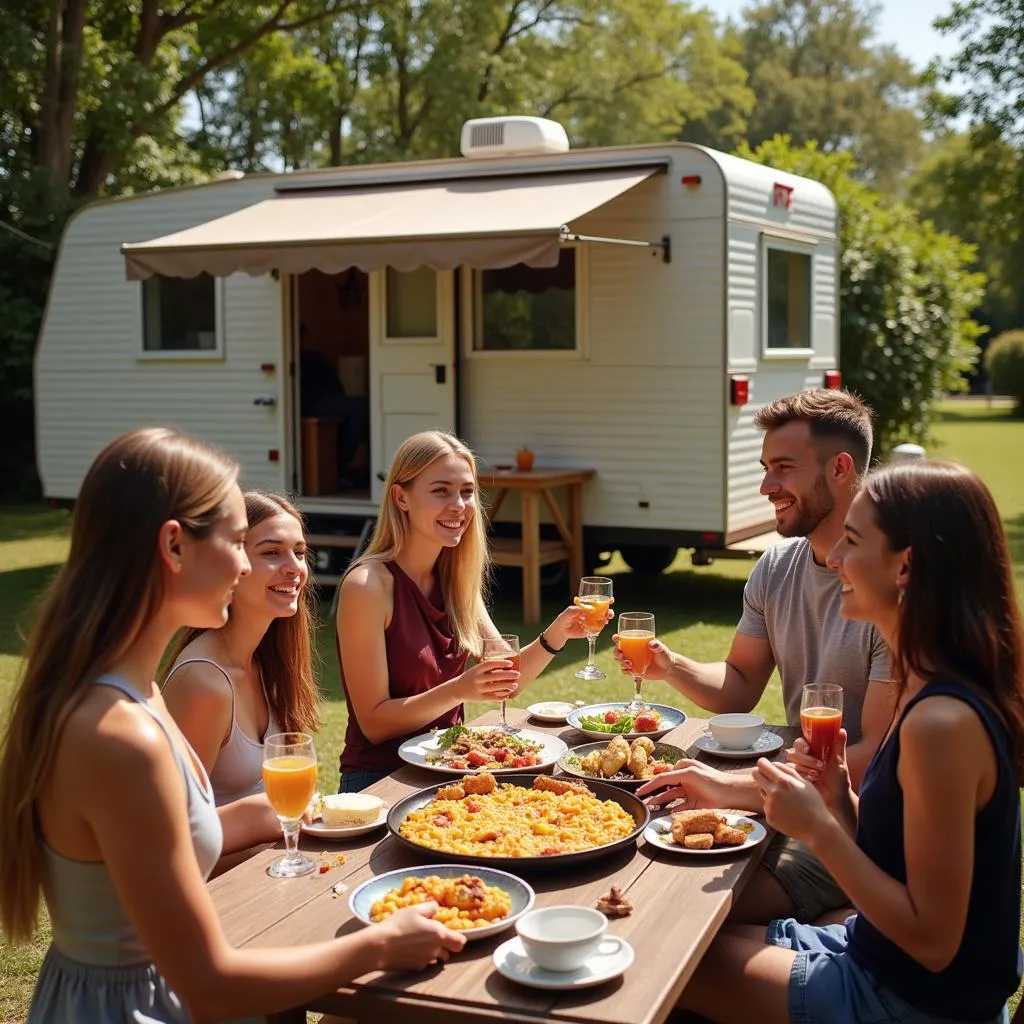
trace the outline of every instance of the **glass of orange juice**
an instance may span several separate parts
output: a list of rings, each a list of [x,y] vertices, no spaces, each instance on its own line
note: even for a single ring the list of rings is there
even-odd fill
[[[506,661],[511,663],[512,670],[520,672],[520,641],[518,635],[508,634],[502,634],[497,637],[483,637],[481,661]],[[501,719],[499,727],[503,732],[512,733],[519,731],[514,727],[509,725],[506,715],[506,700],[501,699]]]
[[[626,708],[629,713],[634,714],[648,707],[642,698],[642,683],[654,653],[649,648],[650,641],[656,638],[654,613],[640,612],[622,613],[618,620],[618,645],[624,656],[631,664],[631,669],[635,690],[634,698]]]
[[[578,594],[574,599],[574,604],[585,612],[585,621],[588,644],[588,660],[585,666],[574,674],[576,678],[587,680],[605,679],[606,675],[594,663],[597,637],[603,629],[612,598],[612,579],[603,577],[582,577],[579,585]]]
[[[801,730],[804,738],[808,744],[812,756],[824,762],[829,760],[837,739],[842,721],[843,695],[842,687],[836,684],[809,684],[804,686],[801,699]]]
[[[262,776],[265,792],[282,825],[286,850],[283,857],[271,863],[267,870],[273,877],[294,877],[308,874],[317,868],[317,863],[301,855],[298,850],[298,835],[303,815],[309,805],[315,791],[317,778],[317,760],[312,737],[304,733],[281,733],[267,737],[263,746]]]

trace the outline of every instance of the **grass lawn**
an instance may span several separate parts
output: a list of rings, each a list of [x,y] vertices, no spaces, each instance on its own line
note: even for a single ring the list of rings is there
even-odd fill
[[[633,575],[617,560],[607,572],[615,578],[616,607],[652,610],[657,614],[658,633],[671,647],[700,660],[719,660],[726,653],[739,615],[743,585],[751,563],[726,561],[695,569],[684,552],[667,572],[654,578]],[[29,620],[31,601],[67,554],[69,514],[36,506],[0,506],[0,710],[6,707],[20,667],[20,630]],[[1005,409],[989,409],[982,403],[952,402],[944,406],[931,457],[956,458],[973,468],[985,479],[996,497],[1013,549],[1018,596],[1024,603],[1024,474],[1009,467],[1024,465],[1024,421],[1010,419]],[[583,683],[572,676],[584,662],[587,648],[581,642],[559,657],[514,705],[523,705],[547,698],[600,700],[629,698],[632,683],[615,669],[607,636],[599,641],[597,661],[610,678],[597,683]],[[338,759],[347,715],[340,691],[331,627],[322,629],[319,640],[325,697],[324,726],[317,739],[323,790],[330,791],[336,784]],[[50,935],[45,924],[34,945],[15,950],[0,942],[0,1023],[23,1021],[38,965]],[[502,631],[518,633],[526,643],[539,631],[520,622],[518,596],[497,594],[494,619]],[[768,720],[782,721],[782,698],[775,679],[758,706]],[[664,683],[647,683],[643,691],[648,699],[680,704],[688,711],[695,711]],[[561,603],[546,602],[543,613],[545,624],[561,609]],[[479,704],[467,708],[469,718],[491,706]]]

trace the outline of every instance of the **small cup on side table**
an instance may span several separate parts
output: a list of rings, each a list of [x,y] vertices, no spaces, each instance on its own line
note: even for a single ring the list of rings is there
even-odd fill
[[[601,948],[609,920],[597,909],[572,905],[561,905],[532,910],[516,921],[516,929],[530,959],[541,968],[555,972],[570,972],[580,968]],[[608,941],[622,942],[616,938]]]

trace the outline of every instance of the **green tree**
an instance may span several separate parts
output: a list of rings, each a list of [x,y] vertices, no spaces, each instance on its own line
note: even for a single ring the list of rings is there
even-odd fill
[[[927,442],[935,403],[948,392],[964,389],[962,374],[977,362],[977,342],[982,329],[970,316],[982,296],[984,276],[969,269],[975,257],[973,247],[921,220],[902,202],[886,199],[857,179],[853,157],[847,153],[826,153],[812,142],[796,148],[785,137],[777,137],[754,150],[742,145],[739,155],[817,180],[831,189],[838,201],[841,237],[840,325],[841,365],[845,384],[863,396],[877,411],[876,427],[882,453],[901,441]]]
[[[921,145],[921,125],[917,110],[919,76],[894,47],[877,45],[874,26],[878,16],[878,5],[857,0],[767,0],[745,8],[739,32],[743,62],[757,100],[748,125],[746,142],[755,147],[779,134],[789,135],[797,146],[814,140],[824,152],[844,150],[853,154],[860,175],[883,191],[893,191],[915,159]]]

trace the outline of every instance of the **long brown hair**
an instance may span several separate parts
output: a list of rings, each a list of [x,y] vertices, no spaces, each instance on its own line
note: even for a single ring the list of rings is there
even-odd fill
[[[911,673],[925,680],[962,682],[982,692],[1004,720],[1013,741],[1018,771],[1024,779],[1024,629],[1014,590],[1012,560],[996,505],[987,487],[973,472],[953,462],[927,462],[891,465],[868,476],[865,486],[874,506],[874,518],[895,552],[910,548],[910,570],[902,602],[893,660],[897,684],[902,690]]]
[[[165,522],[176,519],[192,536],[205,537],[224,514],[224,502],[236,484],[238,466],[230,457],[186,435],[164,428],[145,428],[119,436],[97,456],[84,479],[75,505],[68,558],[40,600],[33,630],[27,643],[24,668],[4,737],[0,768],[0,916],[5,934],[14,942],[32,937],[39,906],[42,865],[34,806],[56,752],[64,722],[98,677],[127,652],[158,613],[164,598],[164,584],[157,551],[159,531]]]
[[[475,490],[479,491],[475,458],[466,444],[454,435],[439,431],[429,431],[412,435],[401,444],[392,459],[374,532],[365,552],[348,567],[346,574],[359,565],[369,562],[387,562],[397,559],[407,542],[410,531],[407,514],[396,504],[393,494],[394,484],[406,488],[436,460],[450,454],[463,458],[471,470]],[[460,648],[477,657],[481,654],[480,620],[489,574],[489,557],[486,535],[485,517],[478,498],[477,510],[459,544],[451,548],[443,548],[437,562],[438,581],[456,640]]]
[[[316,732],[321,726],[320,699],[314,671],[315,618],[312,608],[314,597],[311,581],[308,576],[298,599],[296,615],[274,619],[255,650],[253,658],[271,713],[284,732]],[[305,537],[305,523],[301,512],[283,495],[260,490],[249,490],[244,493],[247,523],[250,530],[268,518],[283,514],[291,516],[300,523]],[[165,657],[159,684],[164,684],[174,664],[189,645],[206,631],[192,628],[181,631]]]

